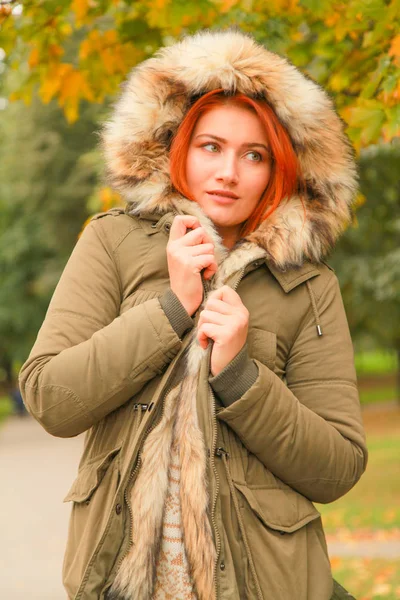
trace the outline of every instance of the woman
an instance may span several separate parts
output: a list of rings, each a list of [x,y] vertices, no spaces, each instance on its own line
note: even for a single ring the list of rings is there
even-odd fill
[[[322,260],[347,222],[356,186],[352,156],[340,122],[326,94],[285,60],[257,45],[251,37],[232,31],[200,33],[164,50],[134,70],[103,134],[106,159],[112,182],[128,200],[127,208],[97,215],[82,234],[63,273],[36,342],[19,376],[24,399],[32,415],[54,436],[69,437],[87,431],[78,476],[65,500],[73,503],[63,575],[68,598],[127,600],[167,599],[232,600],[272,598],[282,600],[328,600],[332,593],[332,578],[320,516],[312,502],[333,502],[353,487],[366,467],[367,454],[357,392],[352,346],[337,279]]]

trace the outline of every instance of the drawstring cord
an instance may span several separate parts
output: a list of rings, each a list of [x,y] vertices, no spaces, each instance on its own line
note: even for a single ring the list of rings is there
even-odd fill
[[[306,283],[312,306],[316,328],[317,330],[318,336],[322,336],[323,335],[322,330],[320,324],[320,319],[317,306],[316,303],[314,294],[310,283],[307,279]]]

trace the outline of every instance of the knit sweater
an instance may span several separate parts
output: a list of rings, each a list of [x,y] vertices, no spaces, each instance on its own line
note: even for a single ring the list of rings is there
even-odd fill
[[[194,593],[184,546],[181,516],[180,491],[180,477],[181,469],[179,461],[179,455],[177,447],[173,445],[171,453],[171,460],[169,470],[168,490],[163,521],[163,529],[160,552],[158,556],[156,567],[156,582],[154,591],[153,600],[197,600]]]

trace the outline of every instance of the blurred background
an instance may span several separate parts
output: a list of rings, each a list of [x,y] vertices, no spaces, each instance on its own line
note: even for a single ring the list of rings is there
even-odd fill
[[[361,401],[370,454],[368,470],[354,490],[334,504],[317,507],[323,513],[334,576],[360,600],[400,599],[400,135],[400,0],[156,0],[0,0],[0,487],[0,566],[0,597],[9,600],[58,600],[64,597],[60,572],[70,507],[61,503],[76,472],[82,439],[60,440],[47,436],[25,412],[16,383],[17,375],[31,348],[58,278],[86,221],[93,214],[124,203],[105,183],[98,133],[126,76],[134,65],[183,35],[204,28],[224,28],[235,25],[249,32],[270,49],[284,55],[327,90],[333,98],[354,147],[359,168],[360,186],[354,218],[328,261],[338,275],[354,344]]]

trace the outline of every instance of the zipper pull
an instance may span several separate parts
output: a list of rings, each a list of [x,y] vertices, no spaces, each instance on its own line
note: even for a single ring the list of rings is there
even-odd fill
[[[218,448],[216,448],[215,453],[216,456],[222,457],[229,458],[229,454],[224,448],[220,447]]]
[[[143,404],[145,403],[141,404],[140,404],[142,412],[143,412],[147,411],[148,407],[148,404]]]

